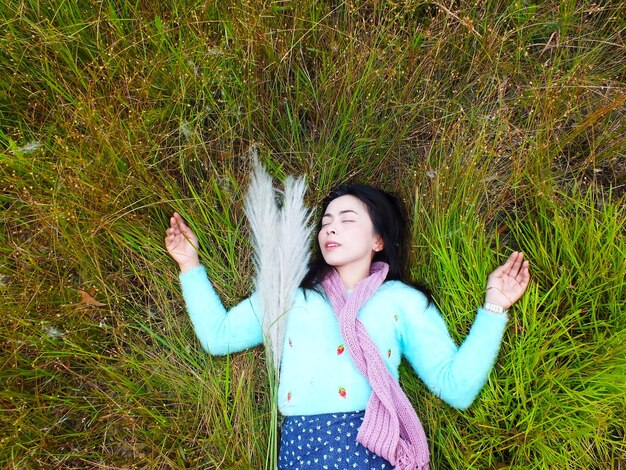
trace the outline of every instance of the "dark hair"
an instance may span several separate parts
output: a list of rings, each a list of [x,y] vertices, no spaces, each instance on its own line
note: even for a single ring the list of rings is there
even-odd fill
[[[406,210],[401,200],[392,194],[368,185],[357,184],[342,185],[332,190],[322,203],[322,213],[334,199],[347,195],[354,196],[364,203],[372,222],[375,233],[383,239],[383,250],[375,253],[372,262],[379,261],[386,262],[389,266],[389,270],[386,280],[399,280],[408,284],[406,275],[407,243],[408,235]],[[324,261],[319,244],[316,243],[314,252],[307,272],[300,286],[305,289],[315,290],[318,285],[333,268]],[[321,216],[316,230],[321,229]],[[422,287],[418,287],[423,291],[428,295],[427,290]]]

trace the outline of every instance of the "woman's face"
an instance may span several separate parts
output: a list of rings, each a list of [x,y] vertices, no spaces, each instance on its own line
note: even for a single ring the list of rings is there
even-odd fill
[[[355,267],[356,269],[369,270],[374,253],[383,249],[382,238],[376,234],[366,206],[363,202],[353,195],[343,195],[330,202],[323,214],[321,228],[318,235],[318,240],[322,255],[326,263],[337,268]]]

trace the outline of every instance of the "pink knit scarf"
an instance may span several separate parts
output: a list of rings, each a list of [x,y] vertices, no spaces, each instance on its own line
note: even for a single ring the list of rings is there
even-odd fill
[[[424,430],[416,413],[408,399],[386,366],[380,352],[357,316],[359,310],[385,280],[389,267],[386,263],[376,262],[372,264],[370,276],[357,284],[351,295],[347,296],[343,283],[335,269],[321,282],[338,319],[341,333],[356,367],[368,380],[372,388],[372,393],[366,409],[364,419],[357,436],[357,441],[373,452],[389,461],[398,470],[428,470],[429,450]]]

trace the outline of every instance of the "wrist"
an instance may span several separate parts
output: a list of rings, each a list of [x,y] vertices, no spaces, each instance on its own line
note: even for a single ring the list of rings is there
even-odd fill
[[[505,315],[508,313],[508,308],[486,301],[485,300],[483,307],[483,309],[496,314]]]
[[[200,264],[198,260],[193,260],[195,261],[190,261],[183,263],[179,263],[179,268],[182,274],[183,274],[192,270],[200,266]]]

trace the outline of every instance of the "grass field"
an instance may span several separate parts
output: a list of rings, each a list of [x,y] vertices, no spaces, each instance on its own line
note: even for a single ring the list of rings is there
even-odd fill
[[[0,467],[11,469],[52,468],[200,468],[249,469],[266,467],[270,406],[263,352],[260,348],[228,357],[208,357],[198,345],[184,310],[175,267],[162,242],[170,213],[179,210],[200,236],[202,260],[226,306],[250,294],[252,269],[243,203],[250,168],[249,149],[255,144],[274,177],[306,173],[309,203],[314,207],[335,184],[351,180],[375,184],[401,195],[411,213],[411,270],[414,281],[429,285],[455,339],[461,341],[483,299],[486,275],[513,250],[522,250],[531,261],[532,283],[526,295],[513,309],[499,359],[477,401],[465,412],[456,411],[431,394],[406,366],[402,370],[402,383],[423,422],[430,444],[434,469],[626,469],[626,20],[622,1],[467,1],[364,0],[92,1],[5,0],[0,6],[0,157],[2,228],[0,235]]]

